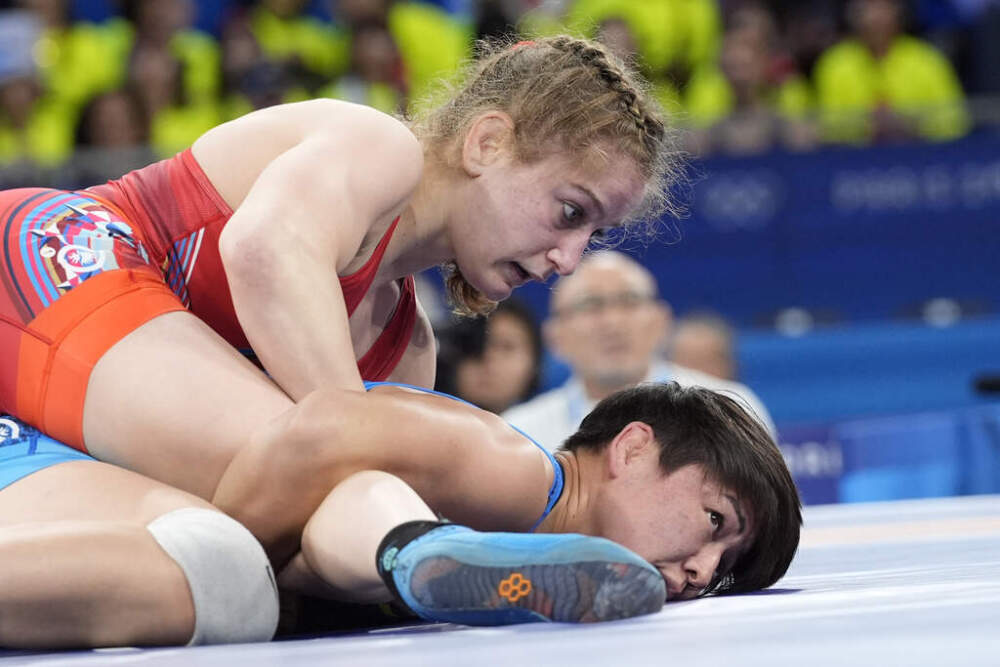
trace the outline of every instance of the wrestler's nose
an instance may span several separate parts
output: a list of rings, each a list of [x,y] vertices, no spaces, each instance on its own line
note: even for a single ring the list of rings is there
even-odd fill
[[[683,568],[689,585],[693,588],[704,589],[712,582],[720,562],[723,550],[721,545],[712,543],[704,546],[684,561]]]
[[[582,255],[590,240],[590,234],[585,230],[571,230],[573,231],[562,236],[556,246],[551,249],[546,253],[546,257],[552,264],[559,275],[567,275],[573,272],[580,263]]]

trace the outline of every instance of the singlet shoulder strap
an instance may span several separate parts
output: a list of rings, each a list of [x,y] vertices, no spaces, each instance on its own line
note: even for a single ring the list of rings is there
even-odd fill
[[[408,276],[401,281],[401,293],[395,309],[389,321],[377,339],[357,363],[362,376],[378,381],[387,378],[396,366],[408,347],[412,336],[417,314],[415,284],[413,276]]]
[[[339,279],[347,307],[348,315],[352,314],[368,290],[376,274],[389,243],[400,220],[397,215],[381,239],[370,257],[363,266],[353,273],[347,276],[341,276]]]

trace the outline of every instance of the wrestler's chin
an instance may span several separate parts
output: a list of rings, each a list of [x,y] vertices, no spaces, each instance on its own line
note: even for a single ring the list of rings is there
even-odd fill
[[[498,302],[503,300],[510,296],[516,286],[511,284],[502,273],[498,272],[494,273],[491,272],[481,284],[477,284],[471,281],[469,282],[484,295],[489,300]]]
[[[498,302],[508,298],[512,293],[515,288],[505,283],[504,282],[503,288],[490,292],[485,291],[483,292],[486,297],[492,301]]]

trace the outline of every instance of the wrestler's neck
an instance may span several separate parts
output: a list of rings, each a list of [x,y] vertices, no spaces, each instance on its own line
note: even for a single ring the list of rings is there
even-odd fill
[[[537,532],[556,533],[577,533],[589,535],[596,535],[597,525],[595,512],[596,492],[604,476],[603,458],[599,454],[558,451],[555,455],[559,461],[564,473],[564,487],[559,499]]]
[[[450,232],[457,211],[466,210],[464,181],[458,175],[428,158],[421,180],[402,213],[384,260],[396,277],[414,274],[426,269],[450,261],[455,257]]]

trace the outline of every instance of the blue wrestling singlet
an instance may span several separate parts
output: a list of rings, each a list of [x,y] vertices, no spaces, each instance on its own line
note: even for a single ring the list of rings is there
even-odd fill
[[[564,472],[557,459],[548,451],[527,434],[511,424],[510,427],[526,438],[543,452],[551,462],[554,472],[554,479],[548,494],[548,501],[542,514],[532,527],[530,532],[534,532],[551,511],[562,493],[564,482]],[[440,396],[461,402],[480,409],[473,404],[458,397],[448,394],[413,385],[393,382],[364,382],[366,391],[378,386],[393,386],[405,388]]]
[[[9,415],[0,415],[0,491],[20,479],[50,466],[65,462],[81,460],[96,461],[94,458],[44,435],[36,429]]]

